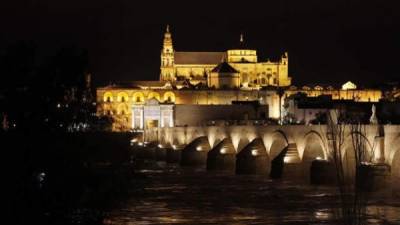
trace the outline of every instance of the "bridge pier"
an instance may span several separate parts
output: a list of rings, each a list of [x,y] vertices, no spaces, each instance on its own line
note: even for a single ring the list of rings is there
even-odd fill
[[[289,143],[287,147],[287,150],[283,160],[284,162],[283,167],[282,178],[287,179],[289,179],[300,180],[304,178],[305,171],[304,170],[304,166],[301,162],[297,148],[297,147],[296,143]]]
[[[166,149],[166,162],[169,163],[173,164],[174,163],[180,163],[181,159],[181,153],[183,148],[184,147],[175,145],[171,147]]]
[[[210,145],[206,136],[205,136],[197,138],[188,145],[181,151],[181,160],[180,164],[183,166],[198,166],[205,165],[207,161],[207,154],[210,149],[211,149]]]
[[[236,155],[236,174],[268,174],[270,171],[270,160],[267,153],[261,138],[256,138],[250,143],[242,150]]]
[[[207,157],[207,170],[227,171],[231,171],[233,172],[235,171],[236,163],[236,152],[232,143],[230,139],[226,138],[216,145],[213,149],[208,152]]]
[[[333,185],[337,184],[337,180],[336,169],[334,163],[327,160],[315,160],[311,162],[310,173],[310,182],[311,184],[320,185]]]
[[[156,147],[154,144],[150,143],[145,143],[141,142],[140,144],[134,147],[134,155],[139,159],[146,159],[150,160],[155,159],[155,155]]]
[[[161,146],[159,145],[155,150],[155,160],[158,161],[165,161],[166,159],[167,151],[167,147]]]
[[[369,191],[374,191],[382,189],[389,186],[390,184],[391,179],[390,170],[390,166],[389,166],[385,164],[365,164],[367,165],[363,165],[359,166],[358,171],[359,169],[359,175],[357,183],[358,188],[362,190]]]

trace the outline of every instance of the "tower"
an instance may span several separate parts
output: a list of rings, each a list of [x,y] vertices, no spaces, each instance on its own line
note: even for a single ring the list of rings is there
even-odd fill
[[[163,81],[173,81],[175,80],[174,67],[174,52],[172,39],[171,34],[169,29],[169,25],[167,25],[165,35],[164,33],[163,47],[161,53],[161,65],[160,70],[161,68],[160,76],[160,80]]]
[[[291,84],[291,78],[289,77],[288,64],[288,53],[286,52],[282,55],[278,68],[278,76],[277,78],[279,83],[277,84],[280,86],[290,86]]]

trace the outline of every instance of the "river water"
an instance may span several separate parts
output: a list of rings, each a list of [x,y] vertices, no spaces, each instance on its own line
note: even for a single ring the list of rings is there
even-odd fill
[[[144,174],[145,178],[138,180],[129,197],[117,207],[108,212],[104,224],[146,225],[157,224],[212,224],[225,225],[264,224],[278,225],[289,224],[303,225],[316,224],[337,224],[335,213],[339,206],[339,196],[334,187],[315,186],[302,184],[292,181],[283,181],[271,180],[267,176],[257,175],[237,175],[212,172],[208,172],[203,168],[183,168],[179,166],[156,162],[151,162],[140,165],[136,172]],[[400,224],[400,198],[396,196],[388,189],[370,196],[367,208],[367,220],[364,224]]]

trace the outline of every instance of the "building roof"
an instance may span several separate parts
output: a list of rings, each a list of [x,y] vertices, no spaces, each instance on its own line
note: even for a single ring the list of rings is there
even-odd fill
[[[214,68],[213,68],[211,72],[222,73],[239,73],[239,71],[238,71],[231,66],[226,62],[223,62],[219,64]]]
[[[168,88],[170,84],[168,81],[132,81],[134,82],[124,83],[120,83],[107,85],[107,86],[101,88],[108,89],[136,89],[151,88],[155,89],[160,88]]]
[[[225,57],[226,53],[224,52],[175,52],[174,55],[174,63],[177,64],[216,64],[220,63],[223,58]]]

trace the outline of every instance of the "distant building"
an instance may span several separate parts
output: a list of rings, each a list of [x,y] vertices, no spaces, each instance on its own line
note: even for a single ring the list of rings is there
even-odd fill
[[[289,86],[291,83],[291,79],[288,75],[288,53],[284,53],[280,60],[276,62],[272,62],[268,60],[259,62],[256,50],[248,48],[245,43],[243,35],[240,36],[240,41],[238,46],[223,52],[190,52],[176,51],[173,46],[172,36],[168,26],[164,35],[163,47],[161,53],[160,80],[173,82],[178,80],[189,79],[191,83],[196,84],[200,82],[207,83],[207,77],[216,77],[212,73],[218,64],[225,60],[232,67],[236,70],[240,78],[240,85],[252,87],[273,86]]]
[[[301,93],[308,97],[327,96],[333,100],[350,100],[354,102],[378,102],[382,97],[381,91],[370,89],[358,89],[354,83],[348,82],[341,87],[315,85],[298,88],[291,85],[291,79],[288,75],[288,54],[284,53],[279,62],[264,61],[259,63],[256,50],[246,48],[242,34],[240,38],[239,47],[222,52],[183,52],[175,51],[169,27],[167,27],[161,52],[160,81],[136,81],[126,84],[111,85],[97,89],[97,115],[110,116],[113,120],[113,131],[126,131],[136,129],[144,129],[154,127],[168,127],[190,125],[205,125],[212,121],[220,124],[221,120],[232,121],[239,123],[246,123],[250,120],[281,120],[288,112],[282,107],[287,97]],[[321,110],[327,110],[323,107],[309,109],[301,120],[308,120]],[[283,95],[279,95],[279,90],[284,90]],[[252,104],[242,104],[247,102]]]

